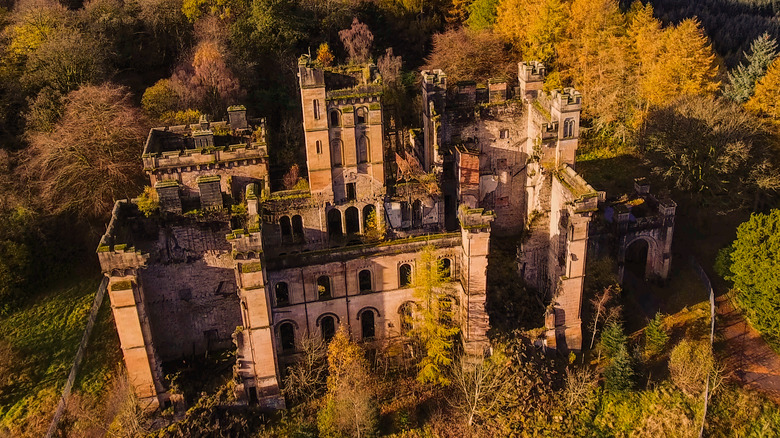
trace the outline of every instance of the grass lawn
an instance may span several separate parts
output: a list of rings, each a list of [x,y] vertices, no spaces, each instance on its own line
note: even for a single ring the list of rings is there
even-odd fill
[[[0,427],[10,429],[14,434],[35,435],[37,431],[46,428],[68,375],[86,324],[89,312],[100,281],[100,274],[94,270],[86,274],[73,272],[70,277],[41,290],[16,310],[0,320],[0,337],[12,357],[2,371],[10,374],[10,384],[3,387],[0,393]],[[121,357],[108,301],[105,297],[75,389],[95,394],[103,388],[110,371]]]

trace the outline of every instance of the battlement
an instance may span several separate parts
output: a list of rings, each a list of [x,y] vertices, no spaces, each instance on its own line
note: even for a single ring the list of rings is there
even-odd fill
[[[447,76],[442,69],[434,69],[432,70],[425,70],[421,71],[423,82],[423,88],[427,91],[433,91],[436,89],[442,89],[446,90],[447,84]]]
[[[558,112],[565,112],[580,111],[582,107],[582,96],[580,92],[573,88],[564,88],[564,91],[552,90],[550,94],[550,99],[552,107],[558,110]]]

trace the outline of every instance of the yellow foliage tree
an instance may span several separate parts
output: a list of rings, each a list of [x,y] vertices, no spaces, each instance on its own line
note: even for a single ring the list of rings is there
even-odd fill
[[[36,50],[52,35],[59,30],[65,28],[68,10],[56,1],[42,0],[30,0],[32,1],[21,2],[12,16],[12,24],[4,30],[9,41],[6,49],[10,59],[16,62],[23,62],[27,56]]]
[[[597,126],[601,127],[623,121],[630,112],[631,88],[628,83],[632,68],[628,58],[628,42],[625,17],[620,10],[617,0],[573,0],[567,28],[567,39],[561,45],[559,64],[565,82],[573,85],[585,96],[584,103],[586,113],[594,118]],[[625,137],[626,133],[622,131],[621,136]]]
[[[772,118],[776,124],[780,119],[780,59],[776,59],[770,66],[765,75],[756,85],[754,94],[751,98],[745,105],[747,109],[768,117]]]
[[[555,59],[557,50],[557,45],[561,43],[565,34],[566,10],[561,0],[501,0],[497,6],[497,16],[494,30],[513,44],[516,50],[522,53],[525,60],[538,60],[551,65]]]
[[[686,19],[674,27],[664,29],[661,40],[660,52],[654,59],[650,61],[647,69],[640,74],[640,94],[649,105],[663,105],[680,96],[687,95],[712,95],[718,88],[720,83],[715,80],[717,72],[715,57],[710,44],[698,21],[690,19]]]
[[[317,60],[322,66],[327,67],[331,66],[334,60],[334,56],[329,47],[328,42],[324,42],[320,44],[317,53]]]

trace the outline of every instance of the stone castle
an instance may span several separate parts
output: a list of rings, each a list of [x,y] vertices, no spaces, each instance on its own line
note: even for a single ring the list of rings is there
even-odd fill
[[[143,154],[143,165],[159,200],[159,212],[150,214],[141,201],[118,201],[97,252],[103,272],[110,278],[108,290],[127,369],[138,396],[154,406],[170,402],[161,363],[236,345],[238,390],[249,401],[276,408],[285,406],[279,390],[284,368],[295,360],[301,336],[332,337],[339,326],[347,325],[353,338],[373,345],[404,337],[415,314],[412,281],[422,247],[432,246],[449,281],[448,295],[441,304],[461,326],[464,348],[477,351],[487,344],[486,279],[490,235],[527,233],[518,252],[518,269],[527,283],[548,295],[545,343],[558,349],[579,350],[582,342],[582,293],[592,220],[605,198],[573,170],[580,129],[581,95],[575,90],[542,92],[545,70],[543,64],[519,62],[517,80],[498,79],[481,86],[469,81],[451,85],[442,70],[422,71],[422,131],[397,132],[384,113],[381,80],[374,65],[323,69],[305,55],[298,66],[309,187],[271,192],[265,122],[248,118],[244,107],[228,108],[229,120],[151,129]],[[640,182],[638,192],[656,208],[646,213],[644,229],[631,214],[632,201],[610,205],[612,214],[597,236],[620,236],[621,254],[638,238],[652,246],[653,274],[667,276],[674,211],[673,203],[655,200]]]

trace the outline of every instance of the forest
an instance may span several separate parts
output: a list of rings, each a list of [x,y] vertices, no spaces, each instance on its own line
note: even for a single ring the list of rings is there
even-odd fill
[[[637,315],[631,296],[616,284],[614,260],[590,262],[584,302],[588,332],[582,354],[546,355],[532,345],[544,307],[516,276],[513,249],[495,240],[488,270],[492,356],[470,361],[460,354],[453,339],[460,330],[429,315],[417,332],[414,358],[392,362],[367,354],[341,332],[327,345],[307,339],[303,359],[285,378],[286,411],[274,414],[231,404],[231,355],[194,361],[170,379],[189,404],[185,412],[143,413],[129,388],[109,304],[104,303],[67,411],[58,428],[58,436],[333,436],[455,437],[467,436],[695,436],[703,426],[704,436],[774,436],[780,433],[780,395],[755,391],[735,378],[724,336],[709,342],[709,302],[688,260],[698,259],[719,294],[727,294],[775,353],[780,352],[780,233],[780,20],[780,3],[773,0],[640,1],[596,0],[0,0],[0,435],[41,437],[46,431],[81,335],[100,273],[94,251],[116,200],[137,197],[145,188],[140,155],[150,127],[197,122],[203,114],[220,121],[229,105],[244,104],[251,116],[267,118],[273,187],[292,188],[298,180],[283,177],[305,167],[297,72],[297,58],[307,52],[324,65],[372,60],[382,72],[385,106],[401,129],[420,129],[420,69],[441,68],[452,82],[514,76],[519,60],[539,60],[547,66],[546,90],[573,86],[583,94],[583,127],[576,168],[596,189],[625,193],[639,175],[652,179],[654,191],[671,195],[678,202],[673,282],[653,289],[664,302],[655,315]],[[439,267],[431,260],[415,279],[415,290],[423,297],[437,292]]]

